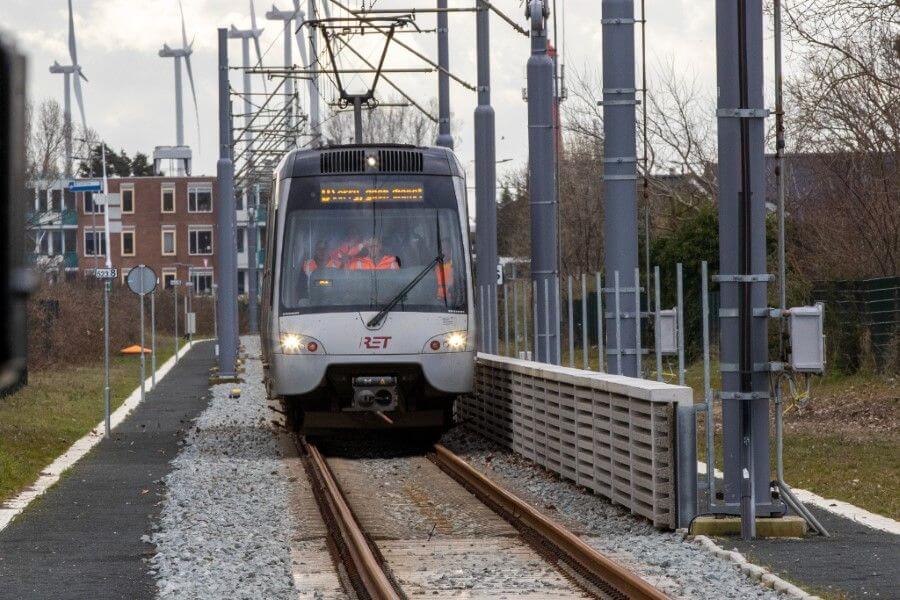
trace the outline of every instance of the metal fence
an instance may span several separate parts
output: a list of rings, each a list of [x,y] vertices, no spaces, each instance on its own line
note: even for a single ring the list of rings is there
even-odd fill
[[[884,277],[866,280],[850,281],[818,282],[814,285],[813,299],[827,303],[826,321],[832,358],[842,367],[851,368],[859,366],[854,363],[861,352],[859,337],[863,332],[867,333],[871,343],[871,349],[880,366],[885,366],[890,360],[897,361],[898,341],[900,334],[900,277]]]

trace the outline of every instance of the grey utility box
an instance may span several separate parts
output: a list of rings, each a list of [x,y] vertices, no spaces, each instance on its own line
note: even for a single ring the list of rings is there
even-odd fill
[[[186,313],[185,326],[185,334],[196,335],[196,313],[192,312]]]
[[[789,324],[791,348],[790,365],[794,371],[812,373],[823,373],[825,369],[824,320],[824,305],[820,303],[813,306],[790,308],[789,313]]]
[[[658,330],[660,352],[663,354],[676,354],[678,350],[677,323],[677,309],[673,308],[659,311],[659,332]]]

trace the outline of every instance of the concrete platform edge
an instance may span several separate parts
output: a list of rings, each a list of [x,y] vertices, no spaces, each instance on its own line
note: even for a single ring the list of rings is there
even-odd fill
[[[102,419],[90,432],[75,442],[49,465],[42,470],[37,480],[15,497],[0,505],[0,531],[4,530],[15,518],[24,511],[31,502],[42,495],[56,483],[62,474],[87,454],[104,436],[104,423]],[[110,426],[113,430],[126,419],[140,403],[140,395],[141,386],[138,386],[110,416]],[[176,365],[176,358],[182,358],[195,344],[208,340],[195,340],[180,349],[178,357],[173,355],[155,371],[157,383]],[[149,390],[153,380],[153,373],[142,382],[145,392]]]
[[[699,544],[710,553],[718,557],[734,562],[742,572],[750,578],[757,581],[762,585],[793,598],[804,600],[822,600],[819,596],[811,595],[792,583],[786,581],[762,567],[749,562],[740,552],[725,550],[711,539],[703,535],[698,535],[688,538]]]

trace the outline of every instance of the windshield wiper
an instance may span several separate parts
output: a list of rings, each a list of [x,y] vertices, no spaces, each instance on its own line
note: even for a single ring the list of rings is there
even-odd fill
[[[378,326],[383,319],[431,270],[435,265],[444,263],[444,258],[443,254],[439,254],[399,292],[366,324],[370,328]]]

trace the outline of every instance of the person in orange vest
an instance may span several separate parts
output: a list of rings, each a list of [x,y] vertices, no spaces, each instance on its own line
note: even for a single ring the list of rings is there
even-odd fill
[[[453,282],[453,267],[452,262],[448,260],[435,266],[435,272],[437,280],[437,297],[442,300],[446,300],[448,298],[448,294],[451,290]]]
[[[324,262],[325,268],[341,268],[341,261],[334,257],[332,253],[327,260],[323,260],[326,255],[325,242],[320,240],[316,246],[313,256],[303,262],[303,272],[308,275],[319,268],[319,264]]]
[[[344,263],[344,268],[351,270],[394,270],[400,268],[399,259],[395,256],[384,254],[382,245],[379,239],[373,237],[363,241],[361,252]]]

